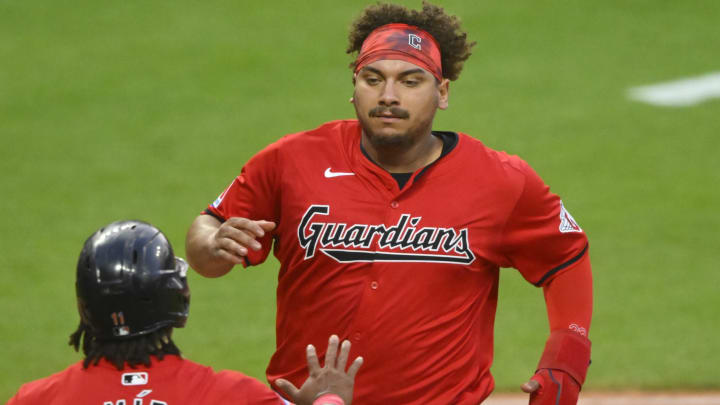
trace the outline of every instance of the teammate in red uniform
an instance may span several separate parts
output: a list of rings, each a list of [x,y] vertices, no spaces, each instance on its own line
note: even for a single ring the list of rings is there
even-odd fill
[[[551,332],[535,374],[522,387],[533,405],[575,404],[589,364],[591,347],[587,337],[592,311],[592,281],[587,238],[559,199],[523,159],[490,149],[466,134],[431,130],[435,112],[448,107],[449,81],[457,78],[471,47],[456,18],[446,15],[442,9],[425,3],[421,12],[386,4],[369,6],[353,25],[348,52],[359,52],[353,66],[355,120],[333,121],[316,129],[285,136],[250,159],[227,189],[192,224],[185,243],[192,267],[207,277],[222,276],[237,264],[254,265],[265,260],[271,249],[280,262],[277,295],[277,347],[266,372],[271,384],[280,378],[298,382],[307,376],[301,361],[292,354],[300,350],[299,342],[319,342],[332,330],[353,341],[353,353],[360,353],[370,364],[358,377],[354,400],[360,404],[479,404],[490,394],[494,385],[490,370],[500,267],[517,268],[525,279],[544,290]],[[326,311],[332,302],[340,311]]]
[[[186,279],[187,263],[174,256],[172,246],[157,228],[141,221],[120,221],[105,226],[88,238],[78,260],[76,289],[81,320],[77,331],[71,335],[70,342],[77,351],[81,345],[86,358],[54,375],[23,385],[15,396],[9,400],[8,405],[30,405],[73,404],[106,405],[251,404],[276,405],[288,403],[259,381],[234,371],[215,372],[210,368],[180,357],[180,352],[170,337],[174,328],[183,327],[188,316],[190,294]],[[310,376],[299,390],[286,382],[283,386],[299,404],[344,404],[342,399],[351,400],[354,376],[363,361],[357,358],[345,373],[351,343],[344,341],[338,356],[338,337],[331,336],[325,367],[320,367],[314,347],[307,346],[307,360]]]

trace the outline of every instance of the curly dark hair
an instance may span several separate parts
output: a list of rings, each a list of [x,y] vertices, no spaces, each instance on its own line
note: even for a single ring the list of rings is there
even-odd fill
[[[83,368],[87,368],[91,365],[97,365],[100,359],[104,358],[111,363],[119,370],[123,370],[126,363],[132,368],[141,364],[149,367],[151,365],[150,356],[154,356],[161,360],[167,355],[180,355],[180,351],[171,339],[173,327],[169,326],[155,331],[146,335],[135,337],[125,340],[98,340],[90,332],[89,328],[81,321],[76,331],[70,335],[69,343],[78,352],[81,346],[85,357],[83,363]]]
[[[403,6],[384,3],[368,6],[363,12],[353,23],[348,37],[349,43],[346,53],[350,54],[359,52],[365,39],[372,31],[381,26],[392,23],[402,23],[418,27],[432,35],[439,45],[441,52],[441,59],[443,76],[450,80],[455,80],[459,77],[464,61],[468,59],[471,54],[471,49],[477,42],[468,42],[466,32],[461,31],[459,17],[447,15],[442,8],[423,1],[422,11],[411,10]],[[349,66],[354,69],[355,60]]]

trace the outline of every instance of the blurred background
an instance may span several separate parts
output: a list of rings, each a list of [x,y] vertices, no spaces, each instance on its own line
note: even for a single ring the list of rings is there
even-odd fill
[[[161,228],[184,256],[184,235],[192,219],[226,187],[249,157],[284,134],[313,128],[331,119],[352,118],[350,56],[345,54],[349,24],[370,1],[176,1],[70,2],[0,0],[0,227],[0,401],[11,397],[22,383],[51,374],[82,358],[66,344],[78,321],[75,304],[74,269],[82,243],[97,228],[116,219],[143,219]],[[458,15],[476,46],[459,80],[451,84],[450,108],[436,116],[435,129],[464,132],[528,161],[561,198],[590,238],[595,284],[595,311],[591,332],[593,360],[585,390],[719,390],[720,334],[720,99],[683,107],[661,107],[629,100],[629,88],[720,71],[720,3],[714,0],[502,1],[437,1],[447,12]],[[192,305],[188,326],[174,335],[186,357],[215,367],[240,370],[264,381],[264,369],[273,350],[277,262],[271,258],[266,264],[210,280],[191,273]],[[493,371],[499,391],[513,391],[532,374],[548,332],[541,290],[526,283],[515,270],[502,270]],[[398,1],[415,9],[421,1]]]

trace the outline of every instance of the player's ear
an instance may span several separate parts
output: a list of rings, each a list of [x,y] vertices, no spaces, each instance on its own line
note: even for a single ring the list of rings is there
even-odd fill
[[[443,78],[437,86],[439,96],[438,101],[438,108],[444,110],[449,107],[449,79]]]

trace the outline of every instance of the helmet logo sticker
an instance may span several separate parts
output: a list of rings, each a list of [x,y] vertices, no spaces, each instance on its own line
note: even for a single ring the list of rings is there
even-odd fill
[[[130,334],[130,332],[129,327],[125,326],[121,326],[117,327],[114,327],[113,330],[113,335],[116,336],[126,336]]]
[[[114,312],[110,315],[114,323],[113,332],[113,336],[126,336],[130,334],[130,330],[128,326],[125,325],[125,320],[123,312]]]

